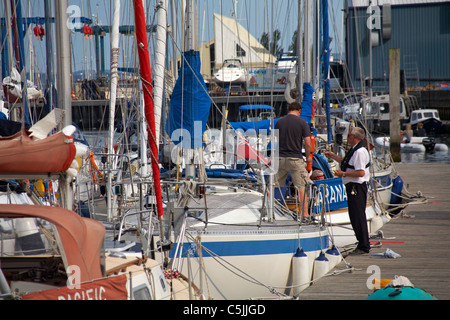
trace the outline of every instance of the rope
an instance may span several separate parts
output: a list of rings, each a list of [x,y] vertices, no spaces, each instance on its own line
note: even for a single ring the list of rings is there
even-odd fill
[[[86,159],[86,161],[89,161],[89,170],[91,178],[96,184],[104,184],[105,182],[103,174],[98,167],[96,163],[94,153],[92,152],[91,151]]]
[[[288,296],[284,294],[275,290],[275,287],[268,286],[256,279],[251,276],[247,273],[235,266],[230,263],[218,255],[202,245],[200,241],[196,241],[196,245],[200,246],[200,253],[202,249],[206,251],[213,259],[226,269],[237,276],[244,280],[254,284],[262,286],[266,288],[273,294],[280,296]],[[243,274],[242,275],[232,270],[230,267],[234,268],[239,272]],[[202,261],[204,256],[201,256]],[[205,274],[206,272],[205,268],[204,270]],[[249,278],[245,278],[245,276]],[[198,237],[194,238],[197,239]]]
[[[183,182],[184,186],[185,187],[180,189],[180,198],[178,202],[178,206],[181,207],[185,207],[188,203],[190,199],[194,199],[197,183],[194,181],[185,181]]]

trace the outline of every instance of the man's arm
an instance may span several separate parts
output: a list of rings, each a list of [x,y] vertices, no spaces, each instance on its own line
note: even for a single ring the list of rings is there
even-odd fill
[[[343,158],[344,157],[339,156],[334,153],[330,151],[325,151],[324,154],[327,158],[331,158],[335,160],[340,163],[342,162]]]
[[[311,147],[311,138],[309,137],[305,137],[304,140],[304,146],[306,158],[308,163],[311,162],[312,162]]]
[[[356,178],[360,177],[364,177],[365,173],[365,171],[363,170],[358,170],[350,172],[345,172],[347,178],[348,177],[352,177]],[[338,177],[342,177],[344,172],[340,170],[336,170],[335,173],[336,176]]]

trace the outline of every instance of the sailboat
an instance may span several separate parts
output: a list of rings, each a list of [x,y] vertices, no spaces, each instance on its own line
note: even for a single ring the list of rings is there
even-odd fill
[[[104,226],[98,221],[81,217],[72,211],[58,207],[23,204],[0,204],[0,225],[5,236],[2,237],[2,248],[0,276],[3,280],[0,293],[5,297],[24,300],[84,300],[173,299],[175,293],[178,299],[188,299],[189,296],[184,281],[167,281],[160,264],[152,260],[111,256],[105,257],[102,249],[105,232]],[[150,276],[157,281],[148,282]],[[40,223],[33,226],[34,219]],[[171,285],[174,290],[169,289]]]
[[[309,198],[314,199],[311,203],[311,213],[317,221],[321,218],[320,213],[325,211],[325,219],[332,235],[334,236],[334,243],[341,249],[354,245],[356,240],[354,236],[347,210],[347,195],[341,179],[333,176],[333,171],[337,164],[330,162],[320,154],[331,146],[333,136],[335,140],[335,148],[345,152],[343,143],[349,130],[350,122],[340,121],[332,125],[329,107],[330,91],[328,77],[329,59],[325,55],[324,62],[324,98],[327,108],[326,112],[327,124],[326,133],[324,138],[325,144],[320,144],[320,135],[313,131],[317,143],[311,172],[320,172],[321,179],[314,178],[310,183],[311,189],[315,196],[311,194]],[[395,177],[392,168],[392,164],[377,159],[371,150],[372,157],[371,170],[372,175],[371,188],[366,214],[369,231],[373,236],[384,224],[390,220],[390,216],[386,211],[390,206]],[[312,126],[315,117],[313,96],[314,90],[310,83],[306,82],[303,85],[302,117]],[[276,189],[277,200],[282,204],[293,210],[299,211],[300,205],[293,195],[286,191],[284,185]],[[251,123],[245,122],[230,123],[234,128],[246,131],[253,129],[259,135],[263,130],[270,133],[270,123],[266,121],[255,121]],[[327,8],[327,1],[323,1],[324,40],[328,38],[328,27],[326,19],[328,15]],[[286,100],[290,103],[294,101],[290,94],[294,81],[291,80],[285,91]],[[323,52],[329,56],[328,40],[323,42]],[[326,203],[326,207],[322,207],[322,203]],[[307,62],[304,70],[308,69]]]
[[[164,226],[154,228],[149,247],[156,260],[172,265],[174,269],[184,273],[189,272],[206,298],[221,299],[240,299],[264,297],[273,297],[291,298],[309,286],[313,280],[322,276],[339,262],[339,253],[331,259],[325,258],[327,250],[333,248],[333,242],[327,229],[321,222],[306,224],[294,213],[274,201],[271,183],[274,172],[269,168],[242,175],[232,169],[225,168],[217,169],[205,168],[203,148],[203,138],[211,104],[200,69],[199,51],[189,50],[182,53],[180,74],[171,97],[167,126],[167,132],[175,146],[172,159],[177,167],[177,176],[161,173],[162,198],[164,205],[164,218],[157,221]]]

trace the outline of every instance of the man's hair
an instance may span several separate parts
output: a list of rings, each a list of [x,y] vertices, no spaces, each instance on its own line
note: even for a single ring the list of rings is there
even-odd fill
[[[298,102],[294,102],[290,104],[289,105],[288,111],[292,111],[301,110],[302,108],[301,104]]]
[[[359,140],[363,140],[365,137],[365,132],[362,128],[358,127],[356,127],[352,129],[351,134],[352,134]]]

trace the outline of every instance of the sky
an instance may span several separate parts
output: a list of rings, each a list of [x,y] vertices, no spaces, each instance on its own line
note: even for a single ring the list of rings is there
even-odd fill
[[[213,18],[213,12],[230,17],[237,17],[238,22],[252,34],[255,38],[259,39],[263,32],[270,32],[276,28],[280,31],[282,37],[280,43],[285,52],[291,43],[293,34],[297,28],[298,6],[297,0],[198,0],[198,36],[200,42],[210,41],[214,37]],[[71,18],[79,15],[97,21],[99,25],[112,25],[113,0],[68,0],[68,13]],[[71,37],[72,43],[73,71],[87,71],[90,75],[95,74],[95,48],[93,40],[85,40],[82,34],[72,32]],[[41,72],[45,72],[45,41],[36,40],[33,34],[27,34],[25,41],[25,47],[31,49],[33,54],[29,54],[30,50],[26,50],[27,68],[31,65],[37,66]],[[343,0],[330,0],[330,36],[334,38],[331,44],[333,52],[338,53],[340,46],[341,36],[342,12]],[[23,16],[44,17],[44,0],[22,0]],[[128,66],[129,61],[133,60],[132,53],[132,37],[120,36],[121,53],[119,57],[119,67]],[[121,3],[121,25],[134,25],[132,1],[123,1]],[[144,0],[148,13],[147,18],[148,24],[154,23],[156,18],[154,8],[157,0]],[[110,38],[108,34],[105,38],[105,52],[106,70],[109,70]],[[168,23],[172,24],[170,17],[170,5],[173,0],[166,0],[169,5],[168,12]],[[4,17],[4,9],[0,9],[0,15]],[[176,0],[177,6],[181,6],[181,0]]]

